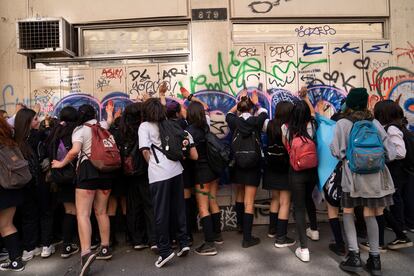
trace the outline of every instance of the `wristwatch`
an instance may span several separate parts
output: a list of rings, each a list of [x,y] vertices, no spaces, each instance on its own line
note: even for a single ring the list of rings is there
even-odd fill
[[[190,94],[187,98],[188,101],[192,101],[191,100],[193,96],[193,94]]]

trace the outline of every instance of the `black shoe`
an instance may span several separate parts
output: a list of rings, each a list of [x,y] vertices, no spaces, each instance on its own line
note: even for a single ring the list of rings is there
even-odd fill
[[[99,241],[95,241],[92,245],[91,243],[91,250],[95,250],[96,249],[100,246],[100,242]]]
[[[79,252],[79,247],[75,244],[68,244],[63,247],[63,252],[61,253],[61,257],[64,258],[68,258],[73,255]]]
[[[213,243],[208,242],[204,243],[195,250],[195,251],[198,255],[207,256],[213,256],[217,254],[218,253],[215,246],[214,247],[214,243]]]
[[[224,241],[222,237],[221,233],[216,233],[214,239],[214,243],[220,245],[224,243]]]
[[[175,255],[175,253],[173,252],[169,254],[169,255],[165,257],[159,256],[158,260],[155,263],[155,265],[157,268],[161,268],[163,266],[172,259]]]
[[[267,236],[270,238],[275,238],[276,236],[276,229],[274,228],[269,228]]]
[[[0,262],[2,262],[9,259],[9,255],[7,250],[5,248],[1,248],[0,251]]]
[[[290,238],[286,236],[280,238],[276,238],[275,244],[275,247],[279,248],[283,248],[291,246],[293,246],[296,242],[295,240]]]
[[[25,266],[22,261],[21,257],[20,257],[15,260],[0,264],[0,271],[12,271],[19,272],[24,270],[25,268]]]
[[[99,260],[108,260],[112,258],[112,251],[110,247],[108,246],[102,246],[98,248],[97,253],[96,259]]]
[[[177,256],[179,257],[183,257],[187,256],[190,250],[190,247],[186,246],[182,248],[177,252]]]
[[[81,271],[79,276],[84,276],[88,275],[89,271],[90,271],[90,267],[93,262],[96,258],[96,252],[91,252],[81,257]]]
[[[243,233],[243,229],[242,225],[237,225],[237,229],[236,227],[238,233],[241,234]]]
[[[243,240],[242,245],[243,248],[248,248],[259,244],[260,243],[260,239],[256,237],[252,236],[250,240],[246,241],[247,240]]]
[[[340,263],[340,268],[345,271],[350,272],[355,272],[353,273],[361,272],[363,271],[363,267],[362,262],[360,257],[360,253],[355,253],[357,252],[350,251],[347,256],[346,260]]]
[[[149,247],[149,246],[148,244],[140,243],[138,244],[134,244],[133,248],[136,250],[142,250]]]
[[[177,240],[172,240],[171,244],[171,248],[173,249],[177,249],[178,248],[178,244]]]
[[[343,244],[339,244],[339,245],[335,243],[330,243],[329,245],[329,249],[334,253],[339,256],[345,256],[346,252],[345,245]]]
[[[389,243],[387,247],[390,249],[394,250],[411,247],[413,246],[413,242],[407,237],[407,238],[398,239],[398,238],[393,241]]]
[[[366,264],[366,268],[370,273],[371,275],[376,276],[380,276],[382,275],[381,270],[381,263],[380,256],[378,255],[374,256],[370,254]]]

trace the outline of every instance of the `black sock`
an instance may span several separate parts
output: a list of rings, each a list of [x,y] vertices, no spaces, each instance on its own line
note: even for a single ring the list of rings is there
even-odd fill
[[[191,240],[192,238],[192,204],[193,206],[192,199],[190,198],[186,199],[185,198],[186,215],[186,219],[187,235]]]
[[[22,250],[21,245],[18,234],[17,232],[14,233],[7,236],[3,237],[4,244],[9,254],[9,258],[12,262],[13,261],[17,259],[22,256]]]
[[[335,241],[337,245],[344,245],[344,240],[343,240],[341,228],[340,223],[338,218],[331,218],[333,219],[329,219],[329,221],[332,233],[333,233]]]
[[[385,220],[384,215],[379,215],[381,216],[376,216],[377,224],[378,222],[379,238],[379,244],[382,248],[384,245],[384,236],[385,224]]]
[[[271,230],[275,231],[277,227],[278,219],[278,213],[276,213],[270,212],[269,217],[269,232],[271,232]]]
[[[236,202],[235,207],[236,214],[237,220],[237,225],[241,227],[243,226],[243,222],[244,208],[244,202]]]
[[[211,215],[213,223],[213,229],[214,233],[219,234],[221,233],[221,212],[212,214]]]
[[[212,242],[214,241],[213,228],[213,224],[212,219],[210,215],[207,216],[202,218],[201,219],[201,224],[203,229],[205,240],[205,242]]]
[[[99,227],[97,221],[95,214],[92,214],[91,217],[91,227],[92,231],[91,240],[91,245],[94,245],[100,241]]]
[[[76,216],[71,214],[65,214],[64,217],[62,225],[63,243],[66,247],[66,245],[70,245],[73,241],[73,237],[75,232],[76,224]]]
[[[253,214],[245,213],[244,213],[243,224],[243,239],[246,241],[250,241],[252,237],[253,216]]]
[[[115,242],[116,244],[116,229],[117,231],[116,222],[116,216],[109,216],[110,224],[110,243],[114,244]]]
[[[277,238],[282,238],[286,236],[287,234],[287,232],[288,220],[282,219],[278,219],[278,221],[276,229]]]

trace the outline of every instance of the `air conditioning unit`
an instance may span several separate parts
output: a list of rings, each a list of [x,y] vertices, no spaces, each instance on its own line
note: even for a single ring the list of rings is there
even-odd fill
[[[64,18],[32,18],[28,19],[17,20],[17,53],[33,56],[54,57],[71,57],[76,55],[75,33],[71,25]]]

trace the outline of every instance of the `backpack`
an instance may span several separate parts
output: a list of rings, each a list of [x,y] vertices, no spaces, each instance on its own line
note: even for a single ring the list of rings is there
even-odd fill
[[[69,164],[62,168],[56,169],[51,169],[51,177],[54,183],[58,184],[59,185],[72,184],[76,176],[76,170],[74,164],[73,165],[74,162],[69,163]],[[64,159],[68,152],[68,148],[69,147],[65,146],[64,141],[60,139],[58,144],[55,148],[53,154],[53,159],[55,159],[61,161]]]
[[[348,166],[353,173],[362,174],[370,174],[379,172],[385,167],[385,152],[383,143],[377,128],[372,121],[364,120],[354,122],[354,123],[350,133],[346,154],[346,158],[348,161]]]
[[[208,163],[211,169],[217,174],[221,174],[224,170],[229,164],[231,159],[230,157],[231,151],[227,144],[223,143],[219,138],[208,130],[206,131],[205,137],[207,153],[207,157]]]
[[[160,137],[161,143],[161,148],[153,144],[151,146],[157,163],[159,163],[158,157],[155,153],[155,148],[165,154],[167,158],[173,161],[178,161],[183,160],[189,143],[187,137],[188,135],[179,124],[178,122],[171,120],[163,120],[158,124],[159,128]]]
[[[396,125],[393,125],[396,127],[401,130],[403,134],[403,138],[406,150],[406,156],[402,161],[404,165],[404,170],[411,174],[414,174],[414,134],[406,128],[404,127],[400,127]],[[386,131],[388,131],[388,129],[392,124],[385,127]]]
[[[24,159],[23,155],[18,147],[9,147],[2,145],[0,147],[0,186],[6,189],[19,189],[24,187],[32,178],[29,167],[28,161]]]
[[[91,128],[92,134],[92,139],[91,152],[90,156],[87,156],[91,163],[98,171],[105,172],[110,172],[119,169],[121,166],[121,161],[120,152],[117,146],[114,138],[112,134],[107,130],[101,127],[99,123],[93,125],[89,124],[83,124],[86,126]]]
[[[295,171],[300,171],[317,167],[318,165],[317,150],[315,142],[313,140],[303,136],[295,136],[292,141],[288,145],[289,160],[290,164]]]
[[[136,175],[141,175],[145,173],[147,169],[147,164],[138,148],[138,142],[136,142],[131,149],[131,147],[129,147],[129,149],[126,145],[123,150],[123,163],[122,167],[124,174],[129,176]]]
[[[240,131],[236,130],[232,142],[232,148],[234,155],[234,160],[236,166],[242,169],[248,169],[257,167],[260,165],[261,155],[261,149],[259,139],[255,131],[251,132],[249,135],[245,136],[240,133]]]
[[[289,164],[289,160],[288,153],[286,149],[283,145],[282,143],[278,143],[276,140],[275,143],[267,146],[265,153],[267,165],[276,169],[279,171],[286,168]]]
[[[323,188],[325,199],[330,205],[336,207],[340,207],[340,204],[342,196],[342,188],[341,184],[342,178],[342,162],[339,162],[330,176],[327,180]]]

